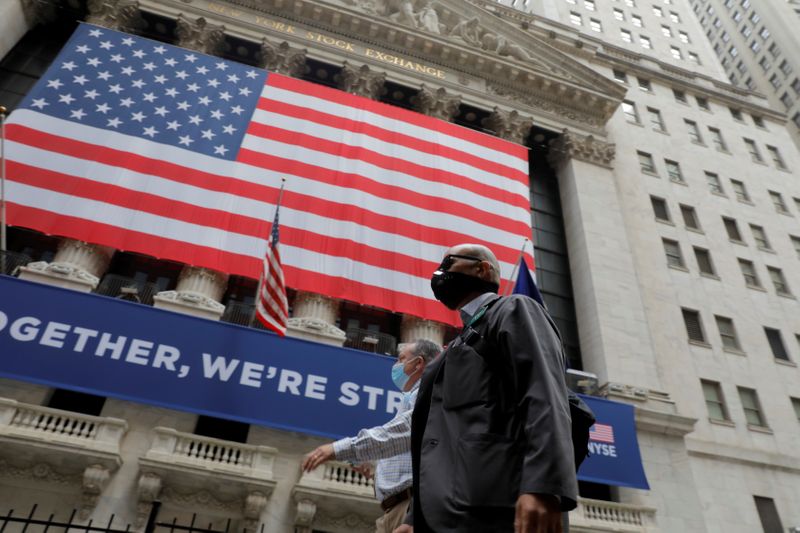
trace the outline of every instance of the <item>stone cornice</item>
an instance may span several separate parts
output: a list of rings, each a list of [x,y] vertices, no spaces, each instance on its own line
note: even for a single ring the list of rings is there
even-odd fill
[[[550,142],[549,162],[554,168],[558,168],[565,164],[572,159],[579,160],[607,168],[612,168],[612,163],[615,156],[615,144],[602,141],[590,136],[582,136],[565,129],[560,136]]]
[[[269,18],[298,26],[297,33],[305,34],[304,28],[323,31],[333,36],[428,65],[440,67],[443,72],[438,81],[454,93],[459,89],[465,101],[478,102],[486,98],[485,80],[504,80],[503,89],[492,93],[509,103],[505,105],[533,115],[545,114],[545,123],[564,125],[563,117],[573,117],[566,124],[584,131],[602,134],[602,127],[614,112],[625,92],[623,88],[528,33],[482,11],[482,31],[497,33],[509,42],[520,42],[523,48],[535,49],[537,54],[524,62],[512,53],[501,55],[448,36],[426,32],[358,11],[353,7],[308,0],[235,0],[222,1],[196,0],[189,4],[174,0],[140,0],[143,9],[174,17],[180,14],[192,18],[201,16],[226,26],[227,33],[252,40],[255,35],[270,35],[307,49],[309,57],[348,59],[353,64],[357,55],[345,49],[336,50],[304,39],[304,35],[291,35],[255,21]],[[366,57],[362,54],[358,59],[376,69],[386,70],[388,79],[422,78],[418,73],[374,57]],[[478,8],[466,3],[457,3],[441,1],[447,10],[441,12],[451,19],[475,14]],[[458,9],[471,11],[459,14]]]
[[[697,421],[697,419],[676,414],[663,412],[645,408],[641,406],[636,406],[635,410],[636,426],[638,430],[646,432],[678,437],[682,437],[692,432]]]
[[[718,442],[713,442],[690,437],[685,440],[688,452],[691,456],[707,458],[712,460],[729,462],[748,465],[758,468],[768,468],[781,470],[795,474],[800,473],[800,457],[778,453],[740,447]]]

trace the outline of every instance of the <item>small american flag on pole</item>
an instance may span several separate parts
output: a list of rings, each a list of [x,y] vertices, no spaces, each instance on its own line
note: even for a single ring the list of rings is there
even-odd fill
[[[263,270],[257,292],[255,316],[264,326],[282,336],[285,335],[288,319],[288,306],[279,249],[279,215],[280,203],[283,192],[283,183],[279,195],[268,243],[267,251],[263,261]]]
[[[607,443],[611,444],[615,443],[613,426],[605,424],[596,423],[590,428],[589,439],[592,441]]]

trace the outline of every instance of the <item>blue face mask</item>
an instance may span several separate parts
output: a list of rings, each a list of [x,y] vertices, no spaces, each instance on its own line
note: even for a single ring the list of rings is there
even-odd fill
[[[405,373],[404,368],[409,361],[406,361],[406,363],[398,362],[394,364],[392,368],[391,373],[392,380],[399,390],[404,391],[407,384],[410,378],[410,376]]]

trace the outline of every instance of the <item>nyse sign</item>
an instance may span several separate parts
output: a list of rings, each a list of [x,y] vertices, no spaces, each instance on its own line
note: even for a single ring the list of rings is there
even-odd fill
[[[296,25],[278,21],[213,2],[207,2],[207,10],[228,17],[251,23],[281,33],[292,36],[297,40],[309,41],[355,55],[377,60],[381,62],[397,66],[408,71],[443,80],[446,76],[445,72],[433,66],[427,65],[406,57],[402,57],[373,48],[364,47],[359,44],[300,27]]]

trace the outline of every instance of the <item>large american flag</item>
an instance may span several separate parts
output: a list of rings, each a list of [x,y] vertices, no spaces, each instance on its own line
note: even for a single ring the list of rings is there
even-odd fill
[[[522,241],[531,237],[527,148],[450,123],[315,84],[103,28],[81,24],[45,75],[8,119],[7,135],[9,220],[11,224],[253,278],[259,276],[281,177],[291,184],[283,200],[281,248],[287,286],[457,325],[459,317],[434,300],[428,281],[448,246],[466,242],[487,244],[497,253],[504,280],[511,274]]]
[[[280,205],[277,205],[268,243],[267,251],[263,261],[263,269],[257,295],[256,302],[255,316],[263,325],[282,336],[285,335],[288,322],[288,305],[279,248],[279,213]]]

